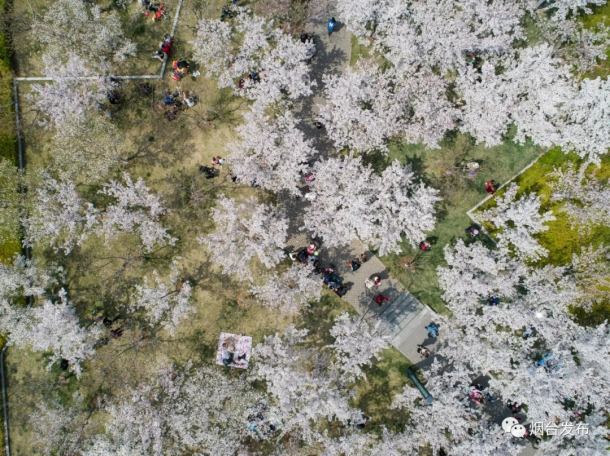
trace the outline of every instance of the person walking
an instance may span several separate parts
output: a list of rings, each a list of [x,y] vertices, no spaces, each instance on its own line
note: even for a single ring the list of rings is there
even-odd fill
[[[384,302],[389,302],[389,298],[388,298],[382,294],[379,294],[375,299],[375,301],[378,305],[380,307],[382,306]]]
[[[365,287],[366,285],[367,289],[371,289],[380,285],[381,283],[381,278],[378,276],[374,276],[369,278],[365,281]]]
[[[418,344],[417,352],[422,356],[427,359],[430,355],[430,353],[429,349],[424,346],[420,344],[419,346]]]
[[[328,27],[327,25],[328,32],[328,36],[330,36],[334,30],[334,29],[336,25],[336,21],[334,17],[333,17],[328,20]]]
[[[426,328],[426,329],[428,332],[428,337],[435,338],[439,337],[438,336],[439,329],[437,325],[434,323],[430,323]]]

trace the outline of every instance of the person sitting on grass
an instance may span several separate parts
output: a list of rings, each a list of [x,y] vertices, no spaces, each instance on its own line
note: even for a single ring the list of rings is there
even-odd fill
[[[245,353],[239,356],[236,356],[235,349],[234,345],[229,342],[225,341],[222,345],[223,350],[222,353],[222,361],[224,365],[228,367],[237,365],[242,367],[246,360],[246,355]]]
[[[426,240],[423,240],[419,245],[420,250],[425,251],[430,251],[432,248],[432,246],[430,242]]]

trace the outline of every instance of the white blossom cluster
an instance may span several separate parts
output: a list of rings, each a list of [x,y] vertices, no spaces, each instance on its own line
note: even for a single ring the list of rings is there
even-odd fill
[[[401,252],[400,243],[403,235],[413,245],[425,239],[424,232],[434,229],[435,204],[439,201],[436,190],[416,182],[415,177],[409,166],[402,166],[396,161],[379,175],[375,175],[370,167],[363,167],[361,158],[349,158],[342,159],[334,158],[317,162],[314,167],[315,180],[311,186],[316,195],[315,204],[306,208],[304,227],[318,236],[322,237],[328,246],[345,245],[357,236],[366,244],[371,244],[383,255],[390,252]]]
[[[129,175],[125,173],[123,177],[125,184],[115,181],[105,184],[99,193],[111,197],[112,202],[103,210],[98,209],[91,203],[85,203],[78,194],[75,183],[69,180],[58,181],[42,170],[39,184],[33,199],[31,212],[23,219],[26,235],[23,243],[29,246],[39,243],[49,244],[57,250],[61,249],[68,253],[92,234],[96,233],[105,238],[106,244],[121,234],[135,233],[139,236],[146,251],[151,251],[155,245],[174,245],[177,239],[170,236],[158,220],[166,213],[158,196],[151,193],[144,181],[140,178],[134,183]]]
[[[263,107],[287,97],[293,99],[313,94],[311,88],[316,83],[309,78],[309,69],[306,63],[313,53],[313,45],[295,40],[279,29],[272,29],[272,23],[263,18],[249,15],[241,9],[233,27],[219,20],[203,19],[198,25],[195,40],[191,42],[194,53],[194,60],[207,67],[208,76],[217,76],[219,87],[236,87],[238,79],[248,80],[249,75],[256,72],[261,80],[257,82],[251,81],[248,86],[241,89],[237,88],[235,92],[257,101],[257,105]]]
[[[217,201],[217,205],[212,211],[212,217],[216,225],[216,232],[204,237],[198,238],[199,242],[206,245],[214,262],[218,264],[226,275],[235,275],[240,279],[254,280],[249,265],[255,256],[268,269],[279,263],[285,256],[283,249],[286,241],[288,224],[287,219],[274,208],[258,203],[252,198],[240,204],[235,200],[220,196]]]

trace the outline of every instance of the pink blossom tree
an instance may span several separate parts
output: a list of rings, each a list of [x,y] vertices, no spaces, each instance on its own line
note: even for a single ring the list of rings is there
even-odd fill
[[[403,234],[413,245],[425,238],[424,231],[434,229],[434,206],[438,199],[435,190],[415,181],[414,175],[408,166],[402,166],[396,161],[379,176],[374,175],[371,168],[362,166],[360,158],[348,158],[342,159],[332,158],[318,163],[314,166],[315,180],[311,186],[316,195],[316,204],[305,208],[305,227],[316,235],[322,237],[329,246],[347,244],[357,236],[365,243],[371,244],[383,254],[400,251],[399,243]]]
[[[532,193],[523,196],[516,201],[518,186],[513,182],[509,188],[500,196],[495,196],[496,206],[480,213],[482,220],[493,222],[496,227],[502,230],[497,236],[500,242],[513,248],[516,255],[520,258],[538,260],[542,257],[546,257],[548,253],[532,235],[549,230],[547,222],[557,220],[550,212],[540,214],[541,197]]]
[[[41,171],[39,182],[36,189],[31,189],[34,194],[32,198],[31,209],[22,222],[25,230],[24,245],[32,246],[38,243],[52,245],[56,250],[63,249],[67,255],[75,245],[79,245],[87,238],[96,222],[97,212],[92,205],[86,206],[76,190],[76,185],[71,181],[57,181],[45,171]]]
[[[43,125],[56,127],[60,131],[67,122],[75,123],[82,122],[93,109],[105,99],[108,88],[102,76],[96,76],[94,72],[87,67],[85,59],[74,54],[69,54],[66,63],[60,62],[47,55],[42,56],[45,66],[43,75],[53,80],[42,85],[37,83],[31,85],[34,93],[30,96],[35,103],[35,108],[44,115]]]
[[[114,12],[104,13],[99,6],[87,4],[77,0],[60,0],[41,12],[36,12],[31,29],[34,37],[45,46],[45,51],[56,61],[60,61],[64,56],[67,48],[87,60],[89,64],[102,69],[107,67],[107,62],[122,62],[129,56],[135,55],[136,45],[126,37],[118,13]]]
[[[308,306],[310,301],[317,301],[320,299],[322,290],[322,282],[319,277],[314,274],[313,268],[307,265],[295,264],[280,276],[275,271],[272,275],[265,277],[265,284],[260,286],[250,286],[250,292],[268,308],[291,314],[297,313],[307,306]]]
[[[137,233],[146,251],[151,251],[155,245],[174,245],[177,240],[168,233],[166,228],[159,223],[162,217],[168,211],[163,207],[160,197],[152,193],[141,177],[134,183],[128,174],[124,172],[123,177],[124,183],[113,181],[105,185],[99,193],[112,197],[115,201],[106,207],[101,221],[96,230],[98,234],[104,237],[107,244],[119,234]]]
[[[362,317],[344,312],[335,318],[334,326],[330,329],[330,335],[335,338],[335,342],[328,347],[333,350],[335,357],[333,363],[333,367],[342,372],[347,381],[353,381],[361,377],[366,377],[365,373],[362,371],[362,367],[370,364],[373,358],[380,359],[379,353],[389,347],[388,341],[376,331],[376,328],[371,328],[368,322]]]
[[[8,333],[7,343],[24,349],[29,348],[35,351],[50,351],[54,354],[50,358],[48,369],[57,361],[64,359],[69,361],[71,370],[73,370],[80,379],[82,373],[80,363],[94,354],[93,344],[100,334],[96,327],[86,329],[79,324],[79,317],[75,314],[75,310],[68,300],[66,291],[62,289],[59,293],[59,301],[47,300],[40,306],[28,308],[21,308],[14,306],[8,308],[3,319],[0,319],[0,324],[4,332]]]
[[[610,195],[610,187],[596,177],[596,170],[587,173],[588,163],[586,163],[576,170],[572,164],[568,164],[565,169],[558,168],[548,175],[554,179],[549,183],[552,190],[551,200],[562,202],[561,210],[567,213],[574,227],[579,229],[584,235],[594,226],[610,223],[610,210],[606,204]]]
[[[242,11],[236,19],[234,29],[220,21],[204,19],[200,22],[193,43],[195,60],[203,64],[210,63],[207,74],[217,76],[219,87],[234,87],[236,78],[244,78],[254,72],[259,73],[260,80],[256,82],[252,81],[246,88],[237,89],[237,93],[257,101],[257,106],[263,107],[285,98],[294,99],[312,94],[311,87],[316,83],[309,78],[309,69],[306,62],[313,54],[314,48],[312,44],[297,41],[279,29],[273,29],[271,22],[257,16],[251,16]]]
[[[211,254],[212,259],[220,266],[225,274],[234,275],[241,279],[253,280],[253,276],[249,267],[253,258],[257,257],[266,268],[271,268],[280,262],[285,256],[283,249],[286,241],[288,224],[287,220],[273,207],[259,204],[252,198],[243,203],[221,196],[218,200],[217,205],[212,211],[212,217],[216,225],[216,231],[204,237],[198,237],[199,242],[206,245]]]
[[[262,187],[275,192],[286,190],[296,195],[300,195],[300,190],[297,185],[301,178],[301,174],[308,169],[307,162],[313,156],[314,151],[309,140],[305,140],[303,133],[296,127],[298,122],[289,111],[272,119],[254,110],[245,115],[246,123],[236,128],[242,141],[228,144],[226,149],[232,153],[226,158],[233,173],[243,182],[250,182],[254,181]]]
[[[178,279],[179,274],[177,260],[171,264],[171,270],[168,283],[164,282],[155,269],[152,275],[152,284],[148,277],[144,277],[142,284],[135,287],[135,291],[132,295],[130,306],[131,310],[144,310],[148,325],[155,326],[160,325],[173,336],[176,328],[182,319],[187,318],[191,313],[195,312],[195,308],[189,304],[191,296],[191,284],[187,281],[180,283]]]
[[[298,432],[301,438],[308,442],[318,441],[322,438],[313,424],[324,418],[330,421],[337,420],[344,423],[361,418],[361,413],[348,404],[349,392],[342,383],[340,374],[335,371],[329,371],[324,368],[328,365],[328,360],[315,350],[304,347],[302,343],[308,330],[297,330],[292,324],[284,332],[284,336],[267,336],[264,341],[253,349],[253,355],[257,360],[251,375],[251,379],[265,381],[268,393],[275,399],[274,407],[275,413],[281,423],[281,435],[292,432]]]
[[[375,149],[386,150],[385,141],[396,134],[406,125],[408,94],[398,88],[395,89],[390,78],[382,73],[374,62],[359,62],[356,69],[347,68],[340,76],[330,75],[323,76],[326,105],[321,108],[319,117],[337,148],[347,147],[354,150],[366,152]]]
[[[227,377],[217,369],[207,366],[193,368],[189,361],[183,370],[172,366],[160,369],[151,381],[131,389],[124,395],[109,402],[105,409],[109,416],[105,432],[94,437],[82,450],[85,456],[104,456],[110,454],[148,454],[157,456],[195,451],[202,451],[221,456],[233,456],[242,446],[240,440],[245,437],[247,424],[247,409],[260,400],[260,395],[250,388],[244,377]]]

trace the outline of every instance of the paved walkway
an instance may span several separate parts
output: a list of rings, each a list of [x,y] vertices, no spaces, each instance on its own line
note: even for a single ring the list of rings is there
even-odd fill
[[[434,343],[435,339],[427,339],[426,326],[435,319],[435,313],[428,307],[422,304],[397,281],[390,277],[389,273],[379,259],[366,250],[365,246],[358,240],[354,240],[350,246],[342,249],[326,249],[322,243],[320,259],[322,265],[334,264],[339,275],[350,288],[348,292],[343,298],[349,303],[387,338],[389,342],[415,364],[422,359],[417,352],[417,345],[425,341],[427,345]],[[329,37],[326,30],[326,19],[309,23],[307,32],[316,34],[317,55],[312,64],[312,74],[318,84],[314,97],[305,100],[297,107],[298,115],[304,123],[300,126],[322,155],[327,155],[333,149],[323,131],[317,129],[313,126],[317,107],[325,102],[322,93],[323,86],[321,78],[321,74],[338,74],[349,65],[351,46],[349,32],[340,22],[334,33]],[[302,209],[305,201],[292,198],[286,195],[282,199],[291,216],[290,237],[288,245],[292,251],[308,245],[311,239],[309,235],[298,229],[302,226]],[[368,260],[358,271],[353,272],[346,265],[347,261],[358,258],[363,252],[367,253]],[[383,279],[381,285],[372,290],[365,288],[364,281],[374,275],[378,275]],[[374,298],[381,293],[391,300],[378,307]],[[329,2],[327,17],[335,16],[333,3]]]

